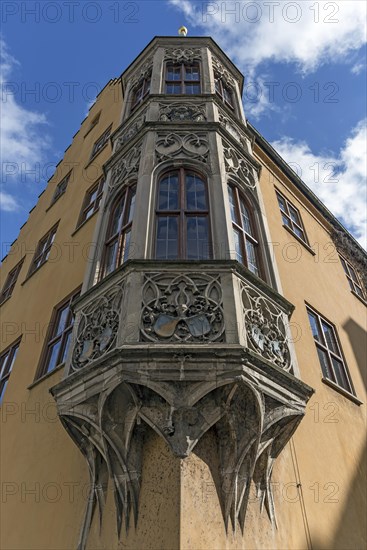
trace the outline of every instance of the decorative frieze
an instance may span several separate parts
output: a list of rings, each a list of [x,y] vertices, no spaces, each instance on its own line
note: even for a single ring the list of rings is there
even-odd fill
[[[179,133],[159,133],[157,138],[155,150],[157,162],[160,162],[173,159],[177,157],[184,157],[198,160],[204,163],[207,163],[209,158],[209,144],[207,134],[199,133],[177,134]]]
[[[130,84],[131,88],[134,88],[141,80],[146,79],[151,75],[153,63],[153,57],[150,57],[150,58],[146,60],[144,64],[140,66],[130,79]]]
[[[224,326],[221,281],[219,275],[192,273],[188,274],[168,273],[146,273],[144,277],[142,313],[141,314],[141,332],[143,340],[158,342],[207,342],[222,341],[224,334]]]
[[[121,183],[128,177],[134,176],[138,174],[140,164],[142,143],[140,143],[134,147],[127,152],[115,165],[112,170],[112,174],[110,184],[111,190]]]
[[[234,176],[240,180],[247,188],[254,189],[256,186],[256,182],[252,172],[252,169],[247,160],[240,156],[236,150],[223,141],[223,150],[225,166],[226,171],[229,176]]]
[[[133,122],[120,131],[120,133],[115,138],[115,152],[117,152],[123,145],[134,137],[140,130],[144,126],[146,119],[146,111],[138,117],[133,120]]]
[[[71,369],[77,370],[100,358],[108,352],[115,346],[117,333],[119,326],[121,314],[121,307],[124,295],[124,282],[108,289],[106,293],[99,296],[78,313],[79,318],[77,326],[77,335],[72,356]]]
[[[241,301],[247,338],[247,347],[274,364],[288,371],[292,369],[291,358],[285,325],[285,315],[277,305],[266,297],[253,287],[241,280],[240,282]]]
[[[200,60],[201,56],[201,52],[200,48],[169,48],[165,50],[165,58],[164,56],[165,61],[171,61],[175,63],[191,63],[196,60]]]
[[[159,120],[167,122],[185,121],[198,122],[206,121],[206,115],[205,104],[185,103],[170,103],[169,105],[165,104],[160,104],[159,109]]]

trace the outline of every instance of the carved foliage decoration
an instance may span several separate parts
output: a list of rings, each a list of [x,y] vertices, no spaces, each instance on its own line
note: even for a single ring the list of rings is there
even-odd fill
[[[168,105],[164,104],[160,104],[159,120],[168,122],[175,121],[186,121],[201,122],[206,120],[205,104],[201,104],[187,103],[184,104],[180,103],[171,103]]]
[[[172,48],[170,49],[166,49],[165,54],[165,61],[171,61],[177,63],[190,63],[201,58],[201,52],[200,48],[192,48],[194,49],[186,48]]]
[[[85,366],[101,357],[109,351],[114,348],[121,315],[121,308],[124,292],[124,282],[111,288],[104,294],[91,302],[79,313],[80,317],[77,329],[77,335],[72,357],[72,369],[77,370]]]
[[[140,143],[134,147],[127,152],[115,165],[112,170],[112,175],[110,185],[111,189],[115,187],[119,184],[123,182],[126,178],[137,174],[139,170],[140,161],[141,157],[141,150],[142,144]]]
[[[157,160],[159,162],[181,156],[199,160],[204,163],[207,163],[209,158],[209,142],[206,134],[192,133],[186,134],[171,133],[167,134],[159,134],[156,143],[156,148],[155,148]]]
[[[335,227],[331,234],[331,237],[338,251],[350,262],[361,278],[364,286],[365,291],[367,291],[367,253],[362,249],[345,233]]]
[[[227,174],[237,177],[241,182],[245,184],[247,188],[254,189],[256,186],[256,182],[254,177],[252,173],[252,169],[248,162],[238,154],[236,150],[223,142],[223,146],[225,166]]]
[[[287,371],[291,370],[291,359],[285,326],[285,318],[284,314],[277,305],[261,294],[251,286],[240,280],[240,287],[243,312],[248,342],[248,347],[268,360]]]
[[[116,141],[116,146],[115,151],[118,151],[124,144],[135,136],[144,125],[146,118],[146,111],[142,115],[134,119],[134,121],[130,125],[123,129],[121,131],[115,139]]]
[[[190,342],[222,341],[224,334],[224,327],[221,282],[219,276],[190,273],[190,275],[171,273],[146,273],[143,289],[143,302],[141,318],[141,333],[144,341]]]
[[[230,87],[234,87],[235,85],[235,81],[231,74],[230,73],[220,62],[217,58],[213,56],[212,58],[212,62],[215,74],[216,74],[217,78],[218,76],[223,80],[224,84]]]
[[[262,392],[259,381],[245,370],[243,375],[221,381],[216,379],[188,384],[154,380],[154,391],[145,379],[127,383],[118,375],[105,381],[99,393],[80,404],[59,405],[59,414],[65,426],[87,460],[91,479],[89,496],[78,549],[85,550],[94,512],[98,504],[100,523],[105,505],[108,477],[113,485],[119,536],[123,523],[128,531],[132,513],[136,526],[137,521],[142,465],[144,432],[150,428],[163,438],[175,456],[182,458],[189,456],[197,443],[211,427],[216,435],[219,469],[212,478],[219,479],[216,486],[226,527],[231,523],[234,531],[237,521],[243,531],[251,484],[256,486],[261,508],[265,507],[271,520],[275,524],[275,516],[271,485],[272,464],[292,435],[302,417],[306,399],[287,405],[273,397],[269,398]]]
[[[153,59],[151,56],[140,68],[139,66],[138,70],[134,74],[130,80],[131,88],[133,88],[138,84],[144,79],[149,77],[152,71]]]

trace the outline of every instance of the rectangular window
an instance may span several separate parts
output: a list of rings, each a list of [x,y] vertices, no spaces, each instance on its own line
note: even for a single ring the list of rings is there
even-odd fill
[[[0,358],[0,404],[1,404],[8,382],[16,357],[18,349],[20,344],[20,339],[8,348],[1,353]]]
[[[222,99],[222,101],[232,109],[234,108],[233,97],[233,93],[232,89],[225,84],[220,76],[215,74],[215,91],[218,96]]]
[[[189,64],[183,63],[174,64],[169,62],[166,66],[165,83],[165,93],[172,95],[179,94],[195,95],[201,93],[200,76],[200,68],[198,63]]]
[[[276,192],[278,203],[281,213],[283,224],[289,228],[293,233],[308,245],[308,241],[303,225],[300,214],[296,207],[278,191],[276,189]]]
[[[133,89],[132,94],[132,106],[131,108],[132,110],[142,103],[146,96],[150,93],[151,77],[151,76],[146,77],[148,78],[143,78],[135,88]]]
[[[355,396],[355,392],[349,374],[348,369],[345,363],[337,337],[336,331],[334,326],[315,311],[309,307],[307,307],[308,316],[312,333],[315,343],[320,363],[321,368],[324,378],[332,382],[349,393]]]
[[[39,241],[37,248],[30,267],[28,274],[28,276],[38,269],[40,267],[48,260],[50,253],[55,237],[57,230],[58,223]]]
[[[78,227],[91,217],[94,213],[98,210],[103,193],[103,189],[105,181],[102,177],[98,182],[91,187],[86,193],[83,203],[82,209],[79,218],[77,227]]]
[[[94,144],[92,150],[91,156],[90,159],[91,159],[97,155],[105,145],[108,141],[111,131],[112,127],[112,123],[98,139]]]
[[[362,285],[356,272],[350,263],[341,256],[340,255],[340,259],[348,281],[351,290],[361,298],[364,300],[366,299],[363,289]]]
[[[57,367],[61,365],[65,362],[70,346],[74,319],[71,307],[72,302],[80,295],[80,288],[71,294],[55,307],[51,320],[48,333],[46,339],[46,343],[42,353],[40,365],[37,372],[36,379],[52,371]]]
[[[56,202],[61,195],[65,193],[66,190],[70,179],[71,173],[70,171],[59,183],[56,188],[53,196],[52,203]]]
[[[11,296],[17,280],[24,261],[24,257],[9,273],[6,280],[0,296],[0,304],[2,303]]]

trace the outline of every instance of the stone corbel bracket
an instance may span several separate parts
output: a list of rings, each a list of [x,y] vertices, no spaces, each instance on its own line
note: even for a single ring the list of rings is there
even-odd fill
[[[179,347],[176,354],[168,357],[162,350],[128,346],[115,350],[61,382],[51,390],[56,401],[61,421],[87,460],[90,474],[91,487],[80,537],[78,549],[85,549],[94,511],[98,508],[101,523],[108,482],[113,483],[118,531],[119,535],[123,524],[128,530],[132,516],[137,523],[141,481],[144,431],[152,429],[164,439],[174,455],[182,459],[188,457],[205,433],[211,429],[215,430],[219,463],[219,483],[217,489],[226,528],[231,524],[234,531],[238,523],[243,532],[251,482],[255,484],[262,508],[266,509],[271,521],[275,523],[275,513],[270,481],[274,461],[287,443],[303,417],[306,404],[313,390],[289,373],[276,366],[271,366],[249,350],[244,351],[242,346],[222,346],[215,351],[194,346]]]

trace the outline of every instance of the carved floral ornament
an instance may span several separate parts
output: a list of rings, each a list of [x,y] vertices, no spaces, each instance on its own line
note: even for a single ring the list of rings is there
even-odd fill
[[[140,67],[139,67],[130,80],[130,84],[131,88],[133,88],[143,80],[149,77],[152,71],[153,61],[153,57],[151,57]]]
[[[250,189],[254,189],[256,186],[256,182],[252,172],[252,169],[248,162],[236,152],[236,150],[223,142],[223,148],[225,167],[227,174],[230,175],[235,176]]]
[[[334,227],[334,228],[331,234],[331,238],[337,249],[351,264],[362,280],[366,292],[367,290],[367,256],[365,251],[358,247],[348,234]]]
[[[138,144],[127,152],[115,165],[112,170],[112,174],[110,184],[111,189],[115,188],[118,184],[122,183],[126,178],[137,174],[139,170],[141,155],[142,142]]]
[[[140,115],[142,116],[137,117],[130,125],[123,129],[115,139],[116,141],[115,152],[119,150],[125,143],[133,138],[139,131],[144,125],[146,118],[146,111]]]
[[[77,327],[77,335],[74,347],[71,366],[72,370],[77,370],[100,358],[115,347],[117,333],[119,326],[121,311],[121,306],[124,294],[124,282],[111,288],[103,295],[94,300],[79,312],[79,321]]]
[[[228,70],[224,68],[224,67],[219,61],[216,57],[213,56],[212,59],[213,68],[216,75],[218,75],[226,85],[230,87],[234,87],[235,85],[235,81],[234,79]]]
[[[244,282],[240,280],[240,288],[244,319],[247,337],[247,347],[271,362],[287,371],[292,369],[291,359],[285,325],[285,315],[276,305],[252,287]]]
[[[206,120],[206,115],[205,104],[184,103],[171,103],[168,105],[164,104],[160,104],[159,116],[159,120],[167,122],[175,121],[184,121],[201,122]]]
[[[209,153],[209,144],[207,134],[192,133],[186,134],[169,133],[165,134],[158,134],[155,150],[157,159],[160,162],[180,156],[196,159],[204,163],[208,163]]]
[[[171,48],[165,50],[165,61],[171,61],[177,63],[191,63],[201,58],[201,48],[195,48],[191,49],[187,48]]]
[[[141,332],[143,340],[159,342],[195,342],[222,341],[224,336],[224,326],[222,296],[220,277],[206,274],[192,273],[188,274],[168,273],[146,273],[143,289],[143,303],[141,317]]]

